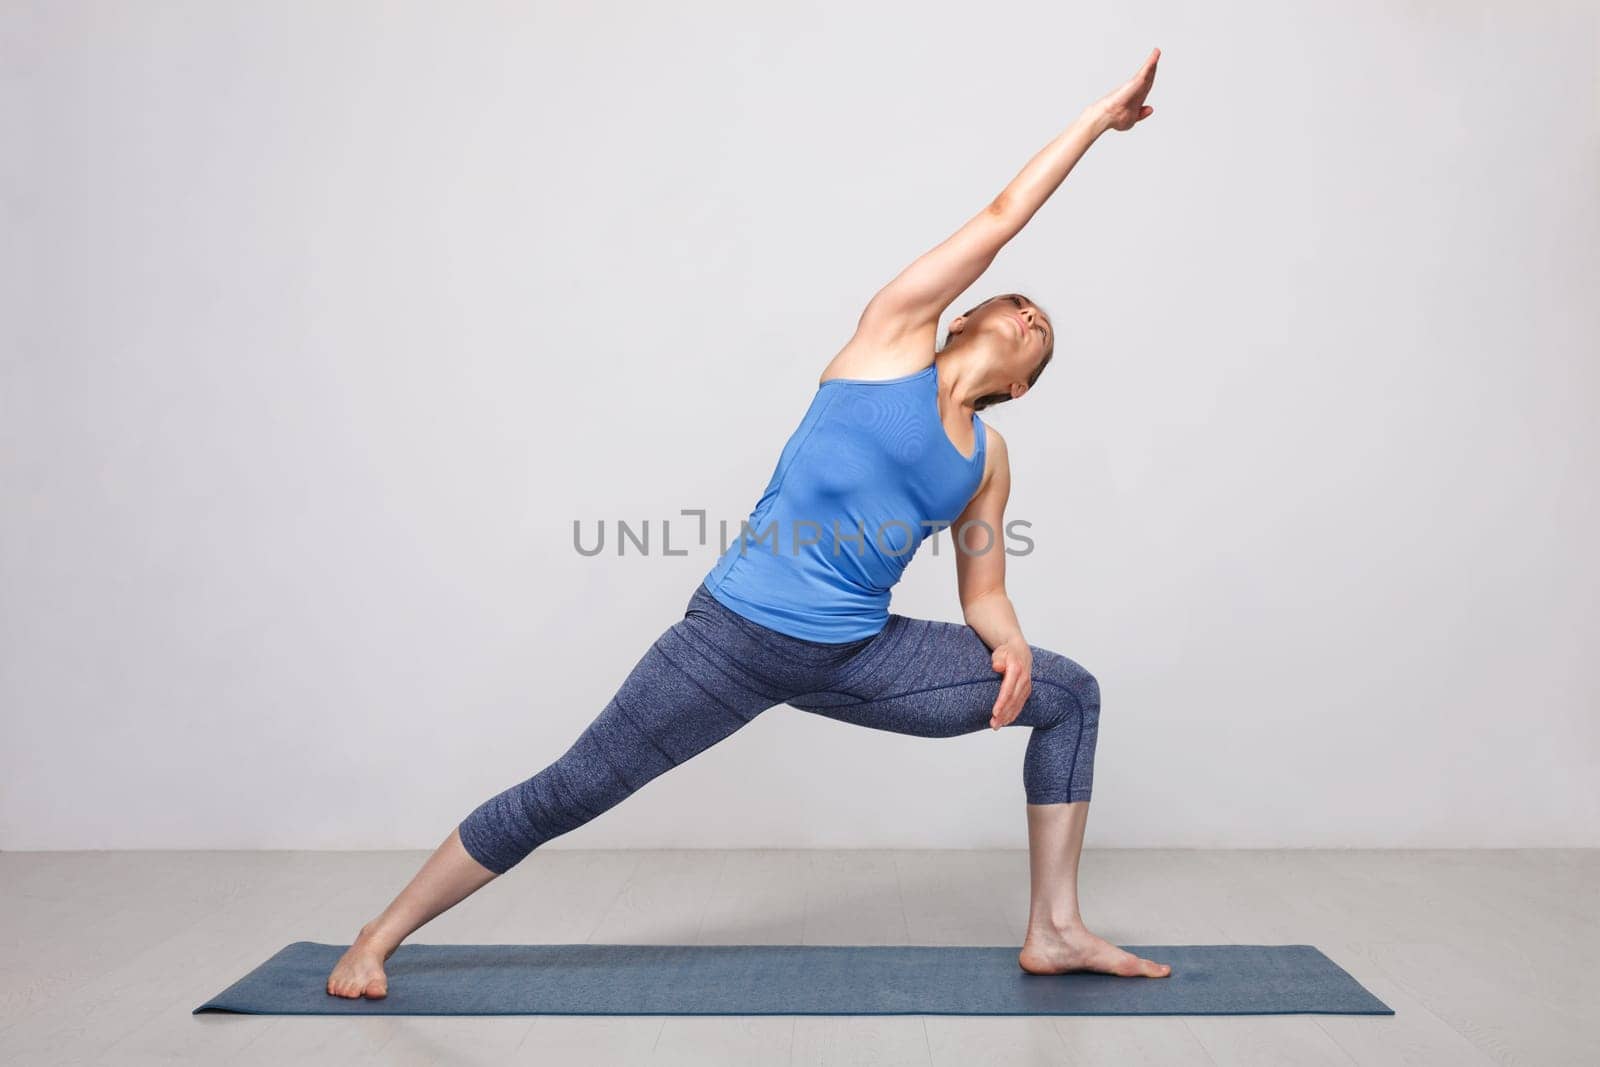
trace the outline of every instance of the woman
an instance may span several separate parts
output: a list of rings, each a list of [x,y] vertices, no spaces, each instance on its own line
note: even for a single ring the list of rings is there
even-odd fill
[[[327,979],[328,993],[351,998],[386,996],[385,961],[406,936],[513,866],[540,844],[586,823],[659,774],[701,752],[778,703],[877,729],[940,737],[1015,724],[1032,727],[1023,765],[1031,867],[1031,915],[1018,963],[1035,975],[1088,970],[1127,976],[1166,977],[1171,967],[1138,957],[1090,933],[1079,914],[1076,881],[1092,778],[1100,695],[1095,679],[1070,658],[1026,643],[1005,587],[1004,508],[1010,490],[1007,446],[976,412],[1027,393],[1052,357],[1056,332],[1047,314],[1019,293],[992,297],[951,322],[944,349],[933,352],[939,317],[1031,218],[1101,132],[1130,129],[1154,111],[1145,104],[1160,56],[1157,48],[1129,81],[1088,108],[1034,158],[989,206],[895,278],[866,305],[853,338],[823,370],[815,397],[751,516],[690,598],[685,613],[647,651],[599,716],[560,759],[469,813],[382,914],[365,925]],[[955,528],[957,578],[965,626],[888,613],[889,591],[924,538],[948,524]]]

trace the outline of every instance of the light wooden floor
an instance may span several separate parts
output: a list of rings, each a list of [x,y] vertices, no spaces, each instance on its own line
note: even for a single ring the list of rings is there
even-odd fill
[[[424,853],[166,852],[0,854],[0,1063],[471,1063],[1272,1064],[1599,1064],[1600,851],[1089,851],[1082,876],[1086,918],[1101,934],[1121,943],[1314,943],[1398,1011],[1395,1017],[998,1018],[994,1017],[557,1017],[385,1018],[190,1016],[189,1011],[291,940],[343,942],[411,875]],[[538,850],[523,865],[417,934],[418,942],[1020,944],[1027,902],[1027,859],[1024,851],[575,851]]]

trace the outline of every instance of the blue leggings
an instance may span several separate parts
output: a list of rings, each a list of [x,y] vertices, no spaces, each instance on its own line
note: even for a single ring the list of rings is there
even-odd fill
[[[986,729],[1002,678],[991,666],[991,652],[970,626],[891,614],[884,628],[872,636],[845,643],[817,643],[778,632],[735,613],[710,595],[702,583],[689,598],[684,617],[667,628],[646,652],[599,715],[562,756],[529,779],[485,801],[459,824],[460,839],[470,855],[489,870],[503,874],[542,843],[575,829],[614,806],[661,773],[688,760],[752,721],[763,710],[781,704],[874,729],[927,737],[949,737]],[[1013,724],[1032,728],[1023,763],[1023,787],[1030,805],[1082,801],[1090,799],[1100,699],[1096,678],[1064,655],[1033,646],[1032,691]]]

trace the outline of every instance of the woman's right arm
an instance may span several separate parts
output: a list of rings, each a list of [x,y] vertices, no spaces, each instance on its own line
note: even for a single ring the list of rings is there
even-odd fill
[[[1063,132],[1037,153],[998,196],[950,237],[915,260],[873,297],[862,314],[857,335],[865,331],[887,340],[905,332],[936,324],[944,309],[982,275],[1002,247],[1021,230],[1060,184],[1093,142],[1108,129],[1127,130],[1154,111],[1143,103],[1153,84],[1160,49],[1154,49],[1136,74],[1127,82],[1084,110]]]

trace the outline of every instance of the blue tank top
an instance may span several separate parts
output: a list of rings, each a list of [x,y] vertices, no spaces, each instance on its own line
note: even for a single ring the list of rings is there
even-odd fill
[[[751,514],[703,579],[709,594],[736,613],[791,636],[824,643],[842,643],[874,635],[887,624],[891,590],[923,541],[958,518],[978,487],[984,468],[987,435],[981,419],[973,413],[974,453],[965,457],[946,434],[938,412],[936,363],[910,375],[881,380],[834,378],[820,384],[804,417],[783,448],[775,470]]]

